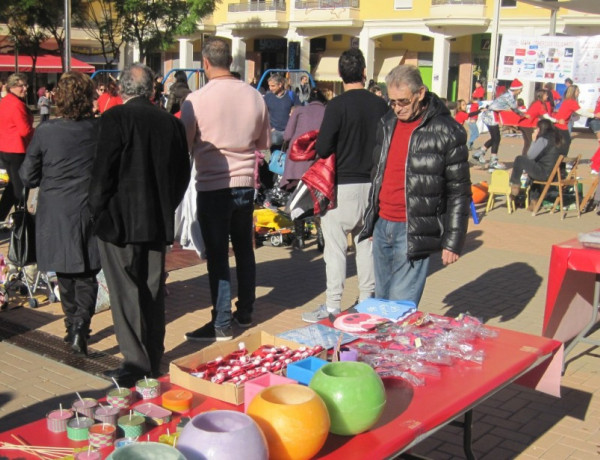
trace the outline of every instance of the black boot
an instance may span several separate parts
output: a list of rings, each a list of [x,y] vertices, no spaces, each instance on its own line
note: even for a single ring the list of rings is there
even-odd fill
[[[65,324],[66,334],[63,339],[65,343],[71,343],[73,340],[73,331],[72,333],[73,326],[71,322],[65,318],[64,322]]]
[[[89,327],[86,325],[77,325],[77,324],[72,327],[72,337],[71,348],[74,353],[78,355],[87,355],[87,340],[89,331]]]
[[[300,219],[293,220],[294,226],[294,239],[291,246],[295,249],[304,249],[304,221]]]

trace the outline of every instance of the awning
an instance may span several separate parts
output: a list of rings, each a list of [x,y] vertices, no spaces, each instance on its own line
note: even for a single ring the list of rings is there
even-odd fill
[[[39,55],[36,61],[36,73],[63,73],[62,65],[60,56],[48,55]],[[2,54],[0,57],[0,71],[15,72],[15,55]],[[95,67],[72,57],[71,60],[71,69],[82,72],[91,73],[95,71]],[[18,55],[19,72],[32,72],[32,57],[27,55]]]
[[[385,50],[380,49],[375,51],[375,60],[373,74],[373,78],[375,82],[383,82],[390,71],[395,67],[402,64],[407,50],[403,49]]]

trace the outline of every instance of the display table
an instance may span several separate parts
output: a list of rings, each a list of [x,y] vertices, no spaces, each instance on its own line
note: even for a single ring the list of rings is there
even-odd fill
[[[542,335],[565,342],[573,339],[565,351],[565,356],[580,342],[589,343],[600,347],[600,342],[586,337],[599,319],[598,313],[600,293],[600,249],[585,248],[577,238],[552,246],[548,280],[548,284]]]
[[[459,362],[452,366],[442,368],[441,379],[427,378],[427,386],[413,387],[401,379],[389,378],[384,379],[387,397],[386,409],[377,424],[369,431],[356,436],[349,437],[330,434],[325,445],[316,458],[345,459],[385,458],[404,451],[420,442],[432,433],[464,414],[470,415],[471,410],[486,399],[521,377],[519,382],[533,387],[537,385],[541,377],[550,377],[551,386],[545,388],[556,395],[560,384],[560,368],[552,367],[553,356],[562,357],[562,345],[559,341],[494,327],[498,332],[496,339],[478,340],[477,347],[485,350],[486,358],[482,365],[469,362]],[[11,435],[17,435],[30,445],[43,446],[83,447],[88,443],[84,441],[75,442],[68,439],[65,433],[55,434],[47,431],[45,418],[0,434],[0,441],[17,443]],[[191,411],[182,415],[192,416],[202,412],[216,409],[243,410],[243,405],[235,406],[195,393]],[[180,416],[174,414],[173,420],[142,435],[141,440],[157,441],[159,436],[169,431],[175,432]],[[163,391],[172,388],[167,376],[162,381]],[[107,456],[113,448],[104,448],[102,453]],[[160,397],[149,401],[160,404]],[[36,458],[24,455],[18,458]]]

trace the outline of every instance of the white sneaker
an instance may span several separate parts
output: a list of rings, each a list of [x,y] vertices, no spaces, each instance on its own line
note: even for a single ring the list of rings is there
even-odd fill
[[[598,175],[599,173],[599,171],[591,169],[590,172],[591,175]]]
[[[497,170],[505,170],[507,169],[506,165],[500,162],[496,159],[494,159],[490,161],[489,168],[490,171]]]
[[[476,151],[472,154],[472,158],[482,164],[484,164],[486,163],[485,156],[485,150],[481,149],[474,150]]]

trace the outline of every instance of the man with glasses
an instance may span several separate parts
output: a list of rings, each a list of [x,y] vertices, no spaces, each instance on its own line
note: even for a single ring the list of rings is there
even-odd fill
[[[357,237],[363,225],[363,218],[368,201],[377,123],[388,110],[386,101],[365,89],[366,67],[364,56],[359,49],[350,49],[341,54],[338,64],[338,70],[344,84],[344,93],[331,100],[327,105],[316,144],[317,155],[323,159],[335,154],[336,181],[335,179],[336,206],[326,211],[321,220],[321,225],[325,241],[324,258],[326,265],[326,302],[315,310],[302,315],[303,321],[313,323],[341,312],[341,302],[346,276],[346,258],[348,246],[348,234],[352,235],[356,249],[356,261],[359,289],[359,301],[373,296],[374,282],[372,248],[370,239],[358,242]]]
[[[359,238],[365,240],[372,236],[375,271],[375,297],[393,300],[407,300],[419,303],[425,284],[430,253],[442,250],[442,263],[447,265],[457,261],[465,240],[470,209],[471,188],[465,130],[453,118],[443,102],[424,86],[419,70],[415,66],[401,65],[394,68],[386,78],[391,110],[383,118],[378,126],[375,154],[375,170],[367,212],[365,216],[365,226]]]

